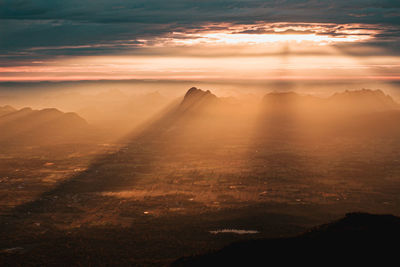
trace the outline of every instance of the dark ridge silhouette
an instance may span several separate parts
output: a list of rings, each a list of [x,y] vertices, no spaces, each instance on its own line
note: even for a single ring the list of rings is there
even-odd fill
[[[276,263],[280,265],[289,264],[300,264],[324,266],[334,263],[338,264],[367,262],[371,260],[378,260],[382,264],[388,260],[396,258],[395,245],[400,237],[400,218],[392,215],[375,215],[364,213],[349,213],[343,218],[335,222],[319,226],[301,235],[290,238],[262,239],[245,241],[234,243],[220,250],[203,255],[184,258],[175,261],[171,266],[264,266]]]
[[[205,91],[197,88],[196,87],[192,87],[185,93],[183,104],[185,101],[189,101],[192,99],[197,100],[200,98],[205,98],[216,99],[217,97],[213,94],[212,94],[210,90]]]
[[[204,91],[195,87],[191,87],[187,92],[184,97],[183,101],[181,103],[181,108],[185,108],[202,107],[207,105],[211,105],[217,102],[218,98],[208,90]]]
[[[167,107],[147,123],[145,123],[144,131],[140,135],[141,137],[160,136],[168,135],[171,138],[174,134],[179,135],[182,133],[182,128],[190,128],[200,120],[202,120],[203,115],[208,119],[210,114],[216,114],[220,103],[219,98],[214,95],[209,91],[205,91],[192,87],[187,92],[182,100],[179,99]],[[151,99],[157,98],[158,93],[151,94]],[[128,135],[128,141],[131,135]]]

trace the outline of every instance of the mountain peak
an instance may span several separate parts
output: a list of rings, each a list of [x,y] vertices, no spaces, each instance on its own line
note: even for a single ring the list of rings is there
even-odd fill
[[[209,95],[213,95],[210,90],[205,91],[197,88],[195,87],[191,87],[187,92],[185,95],[185,98],[191,97],[195,97]]]
[[[216,98],[218,97],[213,94],[212,94],[210,90],[205,91],[197,88],[195,87],[193,87],[188,90],[183,99],[182,104],[192,104],[200,102],[200,101],[206,103],[213,102],[218,99]]]

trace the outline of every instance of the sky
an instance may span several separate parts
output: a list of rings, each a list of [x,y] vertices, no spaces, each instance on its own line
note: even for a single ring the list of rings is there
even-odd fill
[[[0,82],[29,81],[121,80],[139,79],[146,80],[225,80],[282,81],[315,80],[363,80],[400,81],[400,0],[273,0],[269,1],[251,0],[47,0],[0,0]]]

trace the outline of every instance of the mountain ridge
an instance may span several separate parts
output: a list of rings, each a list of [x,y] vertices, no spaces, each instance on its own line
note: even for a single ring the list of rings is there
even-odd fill
[[[36,145],[49,144],[61,142],[75,142],[74,138],[78,138],[80,136],[89,132],[90,126],[84,119],[77,114],[72,112],[63,112],[55,108],[48,108],[37,110],[27,107],[6,114],[0,117],[0,142],[5,144],[17,146],[22,145]]]
[[[213,104],[219,100],[220,99],[209,90],[205,91],[201,89],[199,89],[195,87],[191,87],[185,94],[183,99],[181,103],[181,107],[189,107],[192,105],[201,105],[201,106]]]
[[[386,94],[380,89],[375,90],[367,89],[362,89],[358,90],[348,90],[334,93],[328,97],[319,97],[308,94],[300,94],[294,91],[280,92],[269,92],[262,97],[261,101],[262,105],[295,107],[326,109],[324,110],[335,109],[338,111],[356,111],[360,112],[393,110],[400,109],[400,104],[395,101],[390,95]],[[183,106],[187,106],[197,104],[201,102],[211,103],[212,102],[217,102],[222,103],[223,99],[215,95],[209,90],[203,90],[196,87],[191,87],[185,94],[181,104]]]
[[[297,265],[302,263],[314,266],[320,266],[322,258],[330,260],[330,263],[354,262],[359,263],[364,261],[368,261],[371,255],[381,260],[388,260],[380,257],[384,256],[396,258],[396,254],[391,247],[393,242],[397,242],[400,237],[400,218],[393,215],[380,215],[357,212],[345,214],[345,217],[333,222],[315,227],[304,233],[293,237],[264,239],[256,239],[245,241],[235,242],[219,250],[201,255],[181,258],[174,262],[171,266],[213,266],[222,264],[232,266],[255,265],[266,264],[274,262],[297,264]]]

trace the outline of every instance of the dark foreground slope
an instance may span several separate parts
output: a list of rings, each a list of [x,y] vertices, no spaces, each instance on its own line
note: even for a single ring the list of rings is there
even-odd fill
[[[218,251],[209,253],[204,255],[182,258],[171,264],[175,266],[234,266],[238,265],[245,266],[255,265],[260,266],[276,263],[283,264],[288,263],[326,266],[334,263],[338,264],[359,263],[374,260],[383,263],[396,257],[395,247],[400,237],[400,218],[392,215],[373,215],[365,213],[349,213],[343,218],[337,221],[317,227],[301,235],[290,238],[262,239],[236,242]]]

